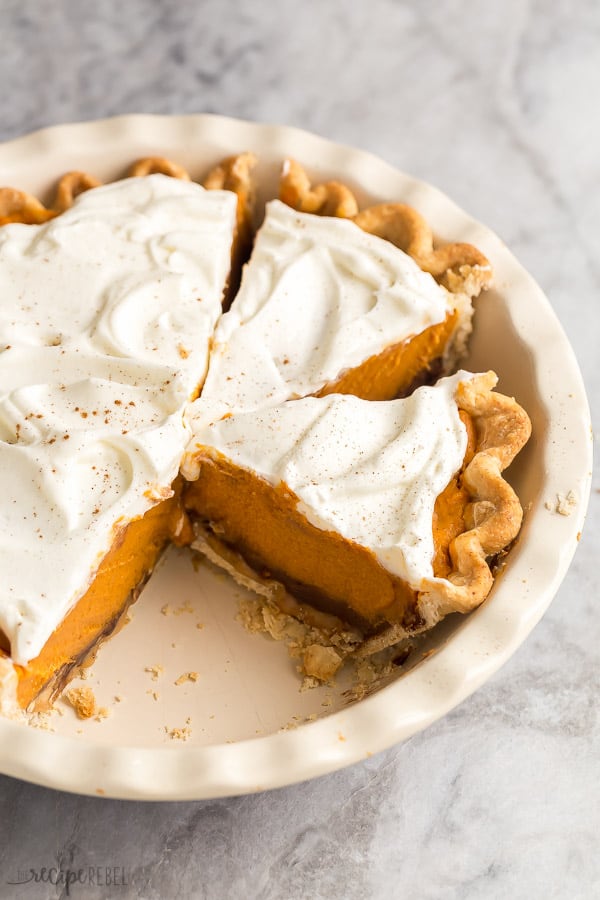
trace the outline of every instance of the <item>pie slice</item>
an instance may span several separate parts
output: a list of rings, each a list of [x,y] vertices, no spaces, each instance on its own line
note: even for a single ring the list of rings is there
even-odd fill
[[[267,204],[265,217],[244,270],[239,294],[217,326],[202,400],[210,403],[213,416],[220,412],[250,410],[304,396],[347,392],[372,401],[400,397],[442,372],[452,371],[463,353],[471,327],[472,297],[488,282],[491,269],[484,257],[468,245],[454,245],[453,259],[476,257],[481,281],[464,277],[460,290],[450,291],[442,282],[450,283],[450,268],[439,282],[421,267],[424,257],[415,258],[388,239],[393,215],[377,207],[348,219],[355,206],[343,206],[345,195],[341,187],[342,198],[334,206],[300,203],[311,212],[297,211],[278,199]],[[362,227],[368,215],[370,230]],[[281,193],[289,201],[289,190]]]
[[[365,640],[361,652],[369,652],[429,628],[450,612],[469,612],[484,600],[494,582],[490,562],[516,538],[523,514],[517,496],[501,474],[529,438],[529,419],[516,401],[493,391],[497,378],[493,372],[475,375],[462,371],[431,386],[418,388],[409,398],[371,403],[346,394],[302,399],[255,411],[233,413],[211,423],[201,414],[193,424],[194,437],[184,458],[183,474],[191,482],[185,494],[196,532],[195,546],[244,584],[284,605],[292,595],[302,607],[314,608],[360,630]]]
[[[355,196],[347,186],[337,181],[332,181],[312,186],[309,177],[301,165],[290,158],[284,164],[280,186],[280,199],[296,210],[322,215],[349,218],[366,231],[388,240],[412,257],[423,271],[430,273],[437,281],[454,293],[465,293],[474,298],[484,289],[490,286],[492,275],[490,263],[481,251],[471,244],[455,242],[434,247],[434,238],[429,225],[415,209],[403,203],[385,203],[374,205],[360,212]]]
[[[55,205],[51,210],[11,190],[0,193],[0,212],[6,224],[0,231],[0,572],[0,707],[5,712],[44,702],[62,688],[70,670],[92,652],[100,638],[111,632],[149,574],[168,540],[185,540],[186,520],[180,505],[179,465],[189,434],[182,415],[187,402],[197,394],[206,374],[209,345],[229,276],[239,208],[239,196],[228,190],[208,190],[186,179],[159,174],[132,177],[101,187],[87,175],[71,172],[60,184]]]

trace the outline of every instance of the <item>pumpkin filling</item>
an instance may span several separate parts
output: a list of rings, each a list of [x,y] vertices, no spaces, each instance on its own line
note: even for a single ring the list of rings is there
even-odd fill
[[[284,482],[274,485],[244,468],[236,465],[223,454],[212,451],[204,456],[201,452],[198,478],[187,486],[184,501],[192,519],[215,538],[215,543],[236,551],[259,577],[278,581],[297,599],[360,628],[366,634],[372,634],[384,625],[398,623],[409,629],[418,625],[417,592],[402,579],[385,568],[370,549],[310,523],[298,508],[298,497]],[[435,502],[432,525],[434,544],[433,575],[444,578],[451,570],[451,545],[456,536],[465,530],[464,512],[471,499],[460,475],[473,456],[476,442],[475,429],[470,416],[461,410],[460,417],[467,430],[467,448],[461,469],[452,478]]]
[[[133,521],[121,529],[109,553],[105,556],[88,589],[50,637],[37,657],[29,662],[26,667],[14,664],[18,679],[17,700],[21,708],[27,708],[33,701],[38,709],[51,702],[71,676],[72,670],[94,655],[101,641],[111,634],[151,573],[168,542],[186,542],[190,536],[180,505],[181,481],[177,479],[174,496],[156,505],[140,518]]]
[[[432,383],[442,370],[448,347],[457,324],[458,314],[455,310],[446,316],[443,322],[431,326],[420,333],[400,343],[391,346],[367,359],[360,365],[343,373],[338,380],[325,386],[316,396],[325,396],[332,393],[352,394],[366,400],[388,400],[406,396],[419,385]]]

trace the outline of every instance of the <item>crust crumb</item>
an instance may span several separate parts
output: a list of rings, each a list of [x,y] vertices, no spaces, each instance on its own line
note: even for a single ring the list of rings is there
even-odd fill
[[[176,616],[186,613],[192,613],[195,611],[187,599],[182,606],[178,607],[173,610],[173,614]]]
[[[381,685],[382,681],[394,671],[395,665],[389,654],[384,651],[380,657],[374,656],[358,660],[356,665],[355,684],[352,688],[344,693],[345,698],[352,702],[361,700],[378,689]]]
[[[92,691],[89,687],[76,687],[70,689],[64,696],[65,700],[73,707],[78,718],[83,719],[88,719],[101,713],[97,706],[95,697]]]
[[[200,675],[197,671],[191,671],[189,672],[183,673],[175,680],[174,685],[179,686],[187,682],[198,682]]]
[[[148,690],[147,689],[146,694],[150,695],[156,701],[158,701],[159,697],[160,696],[158,692],[152,690]]]
[[[163,674],[164,670],[163,666],[159,664],[145,667],[144,671],[149,673],[153,681],[157,681],[159,677]]]
[[[317,713],[312,713],[305,716],[292,716],[290,720],[283,726],[279,730],[279,732],[294,730],[304,724],[316,721],[318,717]]]
[[[573,490],[569,490],[566,496],[558,492],[554,501],[546,501],[544,505],[546,509],[550,511],[566,517],[570,516],[570,515],[577,503],[577,498]]]
[[[317,644],[311,644],[305,648],[302,660],[302,664],[304,672],[307,676],[311,676],[321,681],[327,682],[331,680],[342,664],[343,660],[339,653],[332,647],[328,647]]]
[[[50,732],[54,732],[55,730],[50,723],[51,716],[54,710],[50,710],[31,714],[28,718],[28,723],[31,727]]]
[[[169,728],[166,726],[164,726],[165,732],[170,738],[172,740],[176,740],[187,741],[191,735],[192,731],[188,724],[186,726],[179,728]]]

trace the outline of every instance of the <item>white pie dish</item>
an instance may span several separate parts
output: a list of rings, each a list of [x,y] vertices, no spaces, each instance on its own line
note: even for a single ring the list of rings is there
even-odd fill
[[[479,301],[468,367],[475,371],[492,368],[500,375],[499,391],[515,396],[532,417],[533,438],[508,474],[526,510],[524,526],[506,569],[483,606],[466,618],[454,618],[435,630],[424,648],[437,651],[399,673],[391,683],[359,702],[347,706],[341,690],[299,693],[300,681],[282,646],[246,633],[235,620],[235,586],[208,570],[193,571],[186,554],[170,553],[133,611],[133,622],[102,649],[88,682],[113,713],[106,721],[81,723],[70,713],[52,719],[53,733],[0,719],[0,771],[57,789],[135,799],[196,799],[268,789],[319,775],[359,760],[415,733],[449,711],[493,674],[521,644],[550,603],[571,561],[583,523],[591,476],[591,434],[586,397],[574,354],[545,296],[499,239],[433,188],[407,176],[377,158],[300,131],[209,116],[164,117],[129,116],[97,122],[51,128],[0,146],[0,181],[46,198],[59,175],[70,169],[84,169],[106,181],[119,176],[138,156],[159,154],[171,157],[199,178],[222,156],[250,149],[261,159],[257,172],[262,201],[275,194],[280,163],[287,154],[300,160],[315,177],[339,177],[357,190],[359,202],[399,199],[416,207],[431,224],[438,239],[475,243],[490,259],[495,269],[495,288]],[[184,743],[173,741],[163,729],[183,726],[188,716],[192,718],[190,739]],[[194,669],[200,672],[199,682],[174,687],[172,676]],[[189,605],[197,615],[160,616],[165,602],[175,609]],[[161,664],[166,671],[155,684],[145,668]],[[285,732],[280,727],[315,715],[319,718]],[[567,515],[557,513],[557,498],[573,497],[562,508]],[[201,630],[188,627],[200,619],[206,627]],[[115,694],[123,695],[122,703],[111,702]]]

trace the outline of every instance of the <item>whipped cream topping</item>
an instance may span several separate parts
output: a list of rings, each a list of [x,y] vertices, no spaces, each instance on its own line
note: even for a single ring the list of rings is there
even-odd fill
[[[0,591],[0,628],[10,641],[13,660],[23,665],[38,654],[49,636],[88,587],[104,555],[110,550],[119,528],[168,495],[189,435],[183,420],[184,407],[205,376],[210,338],[221,309],[221,301],[229,270],[237,196],[159,175],[124,180],[80,194],[72,208],[44,225],[9,224],[0,229]]]
[[[197,479],[204,456],[219,453],[275,486],[283,482],[299,499],[298,510],[317,528],[336,531],[346,538],[370,549],[387,570],[404,579],[415,590],[422,588],[424,579],[432,580],[434,551],[432,520],[435,500],[462,465],[467,445],[467,431],[458,414],[455,395],[458,384],[474,376],[462,370],[430,387],[421,387],[406,399],[370,403],[349,395],[332,394],[321,398],[307,398],[252,412],[235,413],[214,423],[199,423],[185,456],[182,471],[189,480]]]
[[[256,409],[315,393],[370,357],[444,319],[450,306],[447,293],[407,255],[389,242],[367,233],[349,220],[301,213],[276,200],[267,204],[265,220],[258,233],[251,258],[244,270],[241,287],[231,309],[219,320],[200,408],[209,403],[214,417],[216,411]]]

